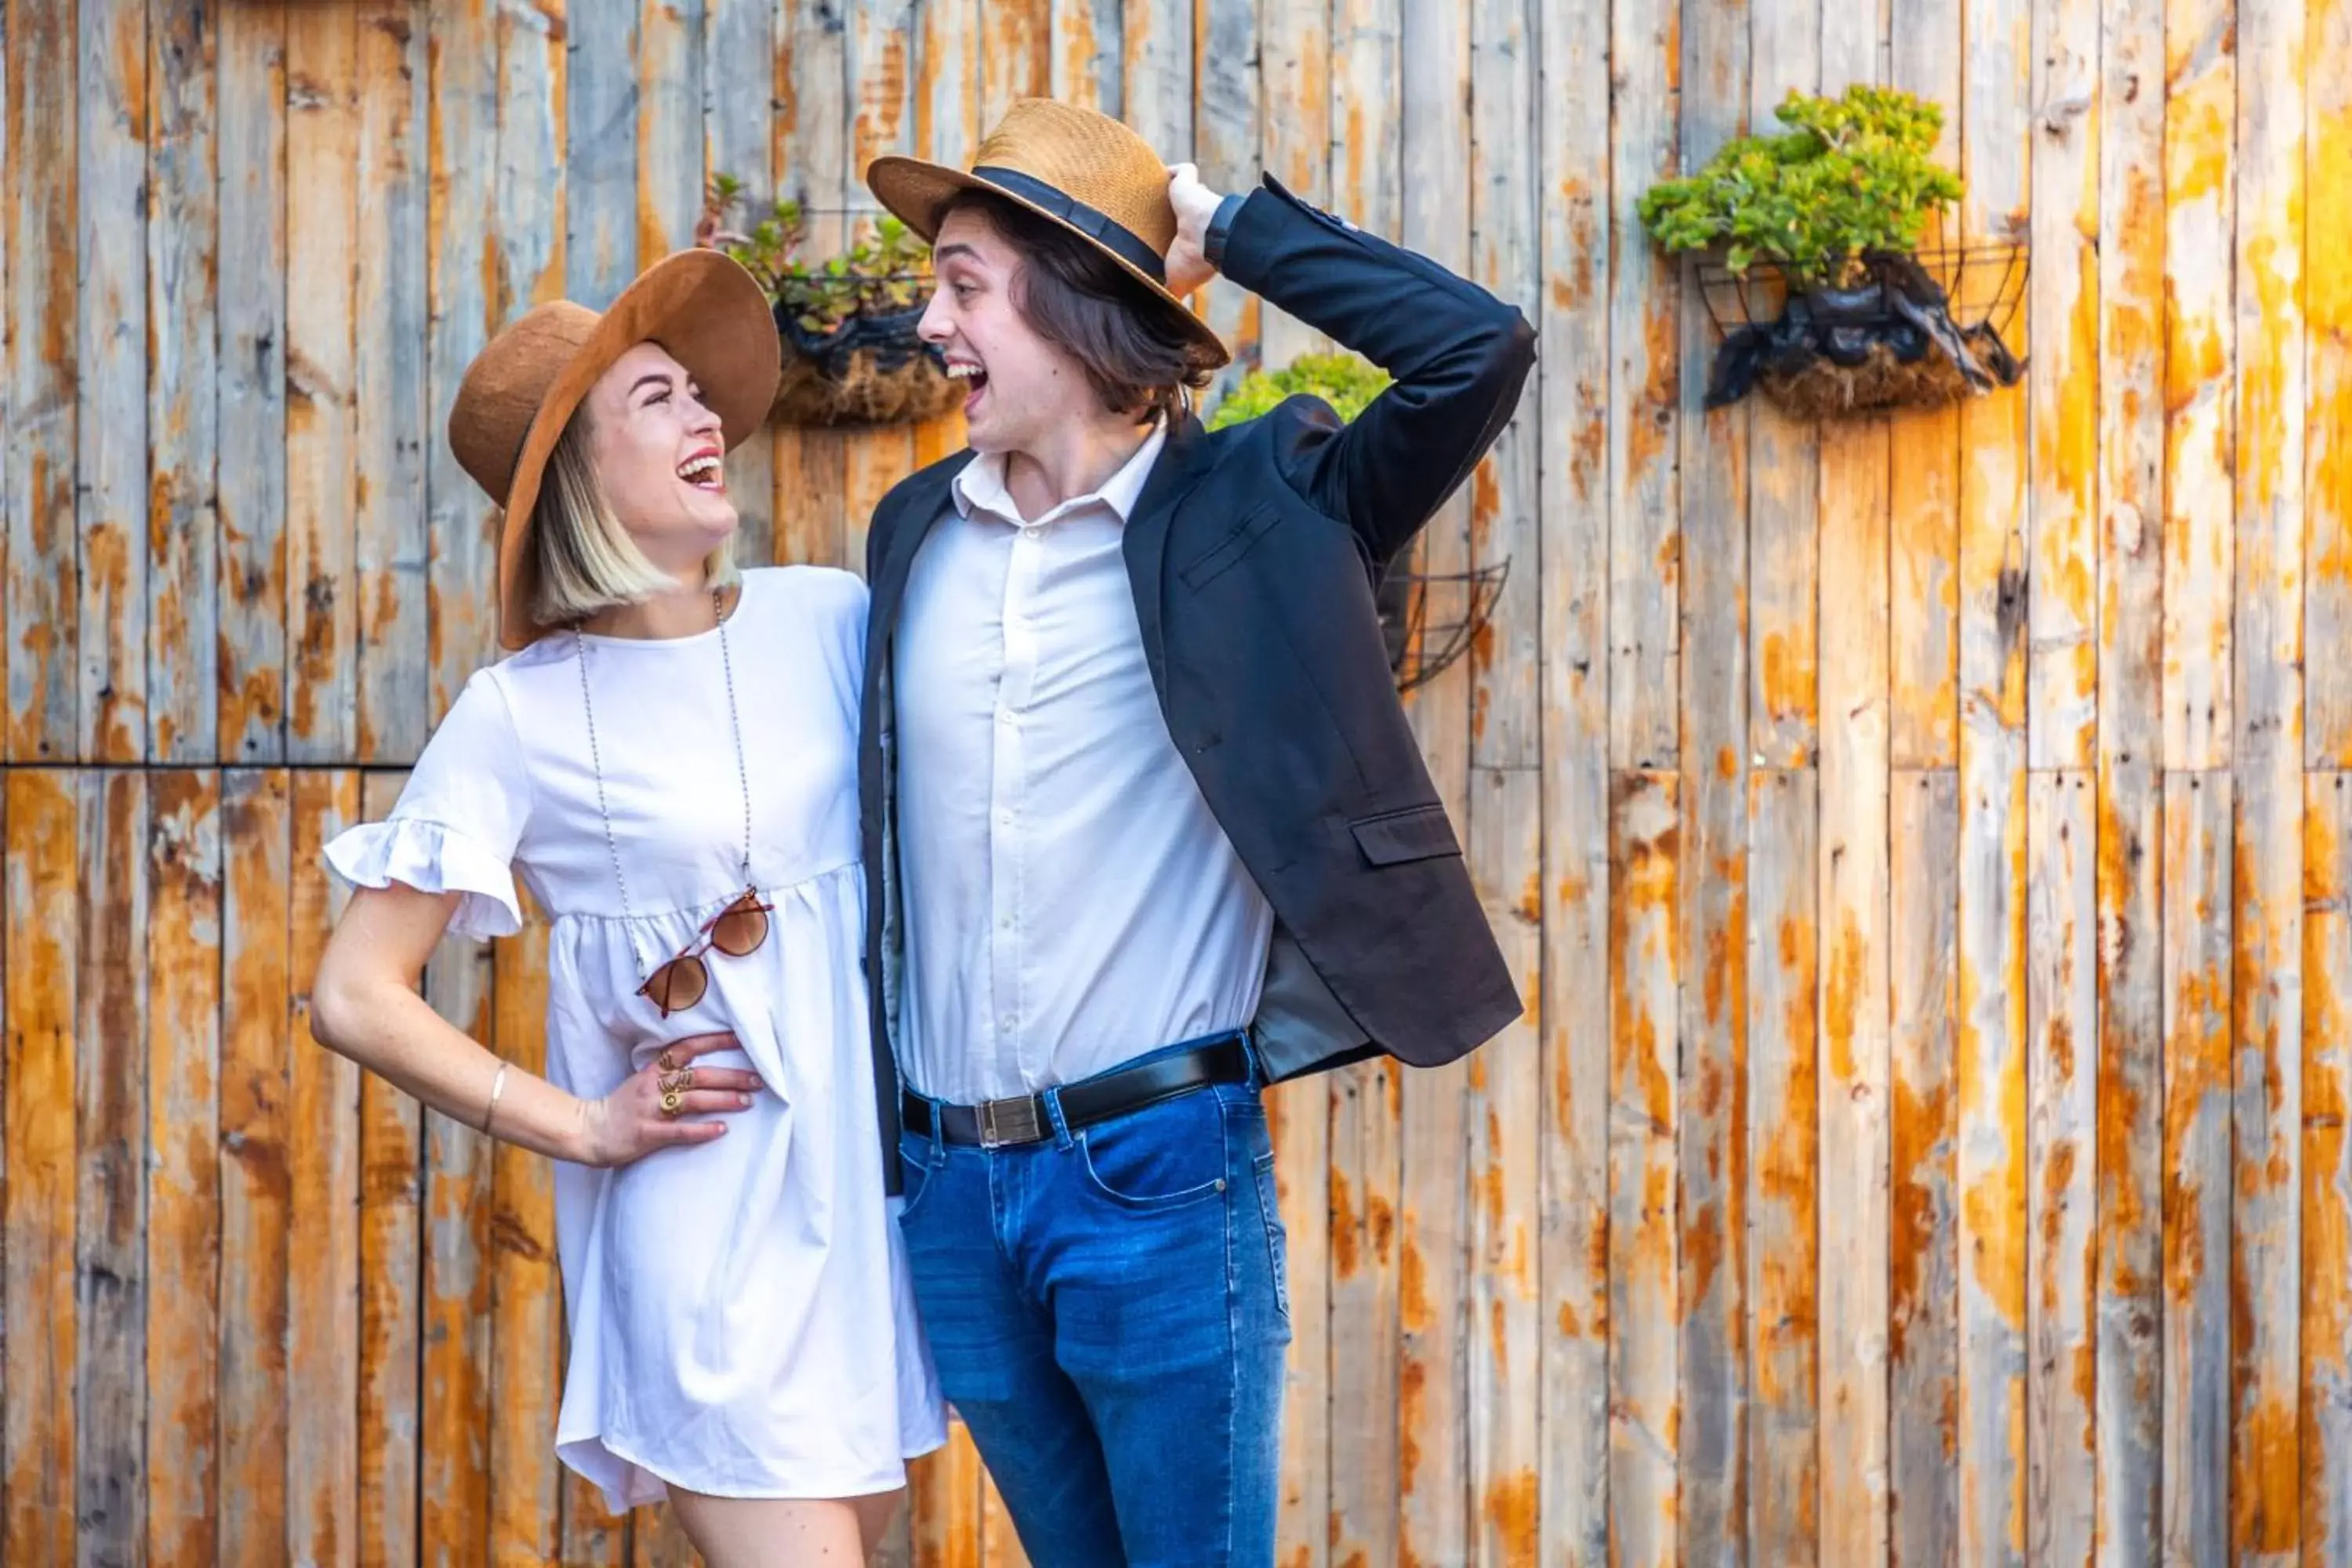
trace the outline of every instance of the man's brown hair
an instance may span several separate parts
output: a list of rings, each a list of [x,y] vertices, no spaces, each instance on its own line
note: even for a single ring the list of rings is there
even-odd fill
[[[980,215],[1024,259],[1013,289],[1013,304],[1029,328],[1078,363],[1108,411],[1141,416],[1153,412],[1173,415],[1182,407],[1184,391],[1206,387],[1217,365],[1214,354],[1192,331],[1180,308],[1153,294],[1091,243],[1027,209],[987,193],[959,195],[941,216],[969,209]]]

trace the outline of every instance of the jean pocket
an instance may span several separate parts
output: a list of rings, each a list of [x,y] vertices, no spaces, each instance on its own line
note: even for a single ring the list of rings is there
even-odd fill
[[[1159,1213],[1203,1201],[1225,1190],[1225,1144],[1221,1111],[1213,1094],[1195,1092],[1085,1130],[1076,1138],[1076,1151],[1089,1186],[1108,1203],[1130,1212]]]
[[[901,1176],[901,1205],[898,1221],[903,1225],[914,1218],[938,1175],[930,1161],[930,1148],[925,1141],[902,1133],[899,1140],[898,1151]]]
[[[1276,1310],[1286,1325],[1291,1321],[1286,1267],[1286,1229],[1281,1216],[1274,1155],[1270,1151],[1255,1158],[1252,1164],[1267,1248]]]

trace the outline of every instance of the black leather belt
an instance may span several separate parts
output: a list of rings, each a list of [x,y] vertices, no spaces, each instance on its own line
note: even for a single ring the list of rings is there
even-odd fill
[[[1144,1063],[1116,1068],[1058,1089],[1063,1120],[1074,1131],[1214,1084],[1247,1082],[1252,1072],[1245,1037],[1237,1034]],[[976,1107],[939,1105],[935,1128],[934,1102],[908,1091],[902,1093],[902,1122],[907,1131],[950,1143],[991,1148],[1048,1142],[1056,1136],[1043,1094],[987,1101]]]

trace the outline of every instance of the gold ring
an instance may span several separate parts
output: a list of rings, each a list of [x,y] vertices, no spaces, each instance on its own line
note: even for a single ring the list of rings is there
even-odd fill
[[[682,1095],[675,1089],[663,1094],[660,1104],[662,1113],[667,1117],[675,1118],[680,1111],[682,1105]]]
[[[694,1069],[689,1066],[667,1074],[658,1079],[657,1088],[665,1092],[688,1089],[693,1086]]]
[[[665,1074],[677,1071],[679,1065],[669,1049],[666,1048],[658,1054],[656,1064]]]

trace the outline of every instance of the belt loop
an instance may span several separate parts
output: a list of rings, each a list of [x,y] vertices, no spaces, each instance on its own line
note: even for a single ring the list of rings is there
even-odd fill
[[[1064,1114],[1059,1085],[1041,1090],[1038,1098],[1045,1107],[1048,1120],[1054,1131],[1057,1150],[1066,1152],[1073,1147],[1075,1140]]]
[[[1254,1092],[1261,1092],[1266,1086],[1266,1079],[1258,1047],[1255,1022],[1239,1027],[1236,1033],[1244,1052],[1248,1076],[1246,1087]]]

